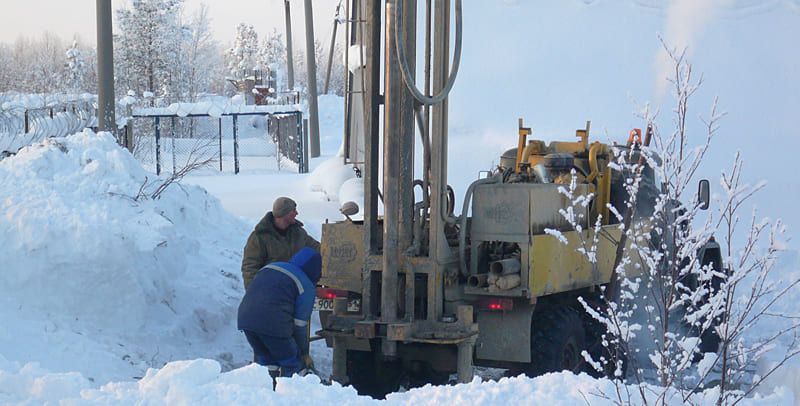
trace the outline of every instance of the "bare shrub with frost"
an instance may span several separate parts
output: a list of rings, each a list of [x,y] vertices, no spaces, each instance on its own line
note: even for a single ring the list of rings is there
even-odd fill
[[[741,183],[743,160],[737,152],[731,169],[722,172],[719,184],[721,190],[707,215],[700,215],[702,203],[694,189],[698,182],[697,174],[725,113],[718,112],[716,99],[707,118],[700,117],[705,129],[701,142],[695,145],[687,127],[689,100],[702,83],[702,78],[695,80],[684,55],[663,45],[674,66],[671,83],[677,106],[672,110],[674,127],[669,134],[663,134],[655,121],[657,114],[644,105],[639,115],[648,123],[648,133],[643,144],[629,149],[617,149],[617,160],[609,164],[616,171],[625,175],[624,186],[628,196],[623,213],[609,204],[609,212],[615,217],[622,232],[611,281],[600,293],[600,306],[596,298],[580,300],[587,313],[606,329],[599,342],[608,349],[598,357],[597,352],[583,351],[589,368],[618,377],[627,374],[624,380],[616,380],[616,393],[599,393],[595,395],[624,404],[635,403],[663,405],[677,400],[689,404],[704,402],[712,395],[718,405],[734,405],[748,397],[771,375],[800,352],[800,320],[795,315],[782,312],[775,305],[799,284],[800,280],[781,281],[773,274],[776,258],[785,247],[784,228],[780,222],[758,217],[754,209],[748,222],[742,222],[739,214],[752,196],[763,187],[763,183],[753,186]],[[562,188],[560,192],[572,201],[572,207],[562,210],[562,215],[583,239],[577,249],[596,267],[597,238],[602,233],[600,217],[595,222],[590,233],[581,233],[588,222],[576,215],[594,196],[576,195],[574,183]],[[777,360],[760,375],[754,374],[756,362],[769,351]],[[772,327],[755,339],[754,328]],[[657,193],[651,197],[647,189],[654,186]],[[657,179],[657,185],[647,185],[648,179]],[[648,177],[642,175],[647,170],[655,171]]]

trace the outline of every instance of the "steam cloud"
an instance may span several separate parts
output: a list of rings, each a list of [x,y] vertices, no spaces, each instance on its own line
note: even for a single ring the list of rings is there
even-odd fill
[[[667,14],[662,38],[667,46],[680,52],[686,48],[686,56],[690,57],[694,50],[694,39],[702,34],[708,21],[715,17],[718,11],[730,4],[731,0],[676,0],[667,7]],[[654,61],[655,82],[654,95],[654,100],[657,105],[661,103],[669,83],[666,79],[672,76],[673,65],[663,47],[659,46]]]

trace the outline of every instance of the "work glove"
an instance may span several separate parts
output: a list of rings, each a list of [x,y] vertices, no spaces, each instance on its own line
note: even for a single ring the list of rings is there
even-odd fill
[[[309,353],[309,327],[307,326],[303,327],[295,326],[292,335],[294,339],[298,349],[299,354],[301,357]]]

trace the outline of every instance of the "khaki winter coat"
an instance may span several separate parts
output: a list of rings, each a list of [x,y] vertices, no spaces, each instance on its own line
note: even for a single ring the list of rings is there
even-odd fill
[[[272,212],[268,212],[260,221],[250,235],[244,248],[242,264],[241,268],[245,289],[247,289],[258,271],[265,265],[276,262],[287,262],[302,248],[307,247],[320,251],[320,243],[312,237],[308,235],[299,221],[289,227],[283,236],[274,226]]]

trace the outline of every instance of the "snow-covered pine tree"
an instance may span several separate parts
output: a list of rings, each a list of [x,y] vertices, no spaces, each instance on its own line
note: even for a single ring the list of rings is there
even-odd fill
[[[241,23],[236,26],[237,34],[233,44],[226,52],[226,56],[228,59],[228,72],[231,77],[235,79],[241,79],[252,74],[253,69],[259,67],[260,51],[258,40],[258,35],[253,26]]]
[[[158,100],[166,102],[177,101],[180,97],[181,90],[177,84],[181,79],[179,74],[181,50],[181,46],[186,36],[179,18],[183,0],[133,0],[130,9],[117,9],[119,32],[115,37],[115,63],[118,80],[117,91],[121,94],[126,94],[128,90],[133,90],[138,96],[150,91],[154,95],[153,104]]]
[[[86,73],[86,65],[83,54],[78,45],[78,41],[74,40],[71,48],[66,51],[67,75],[67,87],[70,91],[75,93],[84,90],[84,84]]]
[[[261,58],[266,66],[274,73],[277,79],[277,90],[285,89],[287,67],[286,60],[286,52],[282,34],[279,33],[275,27],[268,38],[266,38],[263,45]]]

